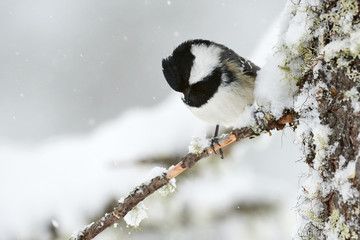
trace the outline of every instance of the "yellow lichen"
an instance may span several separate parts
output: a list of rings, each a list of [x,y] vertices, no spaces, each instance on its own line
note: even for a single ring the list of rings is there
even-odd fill
[[[308,218],[313,221],[319,223],[323,222],[321,221],[323,220],[319,217],[313,212],[309,210],[307,213]]]
[[[330,224],[330,230],[331,230],[338,235],[339,238],[337,239],[341,240],[345,240],[350,238],[351,237],[353,239],[357,239],[357,235],[353,230],[350,234],[350,228],[345,224],[343,216],[342,218],[338,209],[335,209],[329,218]]]
[[[342,223],[343,224],[339,224],[340,235],[340,239],[343,240],[349,239],[350,237],[350,230],[349,228],[346,224]]]
[[[358,239],[359,236],[358,235],[355,231],[352,231],[351,234],[351,239]]]
[[[358,6],[357,0],[341,0],[340,11],[340,12],[336,11],[332,11],[329,13],[327,13],[320,15],[320,19],[315,22],[319,24],[322,23],[327,23],[327,26],[331,26],[330,32],[329,36],[338,36],[342,38],[348,36],[353,29],[352,22],[353,16],[357,15],[359,11]]]
[[[340,213],[339,210],[335,209],[332,213],[330,217],[329,216],[330,226],[333,231],[336,227],[337,222],[338,222],[340,217]]]

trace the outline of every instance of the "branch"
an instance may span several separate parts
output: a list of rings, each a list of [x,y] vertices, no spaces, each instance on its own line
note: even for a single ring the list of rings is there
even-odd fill
[[[92,239],[104,230],[115,223],[122,218],[139,203],[151,194],[168,183],[173,178],[177,176],[187,169],[192,167],[198,161],[210,155],[213,151],[210,147],[206,147],[200,154],[190,153],[183,157],[177,165],[169,168],[166,173],[161,176],[154,177],[149,183],[138,186],[121,202],[116,205],[111,213],[107,213],[100,219],[86,226],[79,232],[70,238],[73,240],[88,240]],[[266,115],[261,124],[255,128],[249,126],[233,130],[225,139],[220,142],[220,146],[216,144],[214,147],[215,151],[228,145],[236,141],[260,135],[261,133],[268,132],[275,129],[280,130],[284,128],[287,123],[294,124],[295,115],[291,111],[282,117],[276,120],[269,115]]]

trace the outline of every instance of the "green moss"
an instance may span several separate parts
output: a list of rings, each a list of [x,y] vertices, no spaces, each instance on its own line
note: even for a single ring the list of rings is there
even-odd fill
[[[285,72],[290,72],[291,71],[290,67],[286,66],[286,62],[284,66],[280,66],[280,64],[278,67]]]

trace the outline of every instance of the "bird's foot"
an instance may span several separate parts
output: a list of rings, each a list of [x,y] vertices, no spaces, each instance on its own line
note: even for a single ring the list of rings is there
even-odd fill
[[[218,137],[214,136],[211,140],[210,146],[212,150],[216,155],[217,153],[215,149],[215,145],[213,144],[215,144],[221,147],[221,143],[220,145]],[[223,152],[221,148],[219,148],[219,151],[221,159],[225,159],[224,158]]]

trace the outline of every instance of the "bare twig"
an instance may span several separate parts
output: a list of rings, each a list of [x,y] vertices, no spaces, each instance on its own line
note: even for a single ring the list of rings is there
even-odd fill
[[[200,154],[190,153],[183,157],[178,164],[168,169],[162,176],[158,176],[154,178],[147,184],[143,184],[137,187],[122,201],[117,204],[111,213],[107,213],[100,219],[86,226],[75,236],[70,238],[74,240],[88,240],[92,239],[104,230],[115,223],[121,218],[122,218],[140,202],[154,192],[168,183],[173,178],[177,176],[187,169],[192,167],[195,163],[211,154],[214,151],[209,147],[203,150]],[[262,126],[257,126],[257,128],[251,127],[244,127],[239,129],[235,129],[227,138],[220,142],[220,145],[215,145],[214,147],[215,151],[228,145],[236,141],[256,136],[263,132],[267,132],[275,129],[279,130],[284,128],[287,123],[294,123],[294,117],[293,113],[286,113],[282,118],[275,120],[267,116],[263,122]]]

